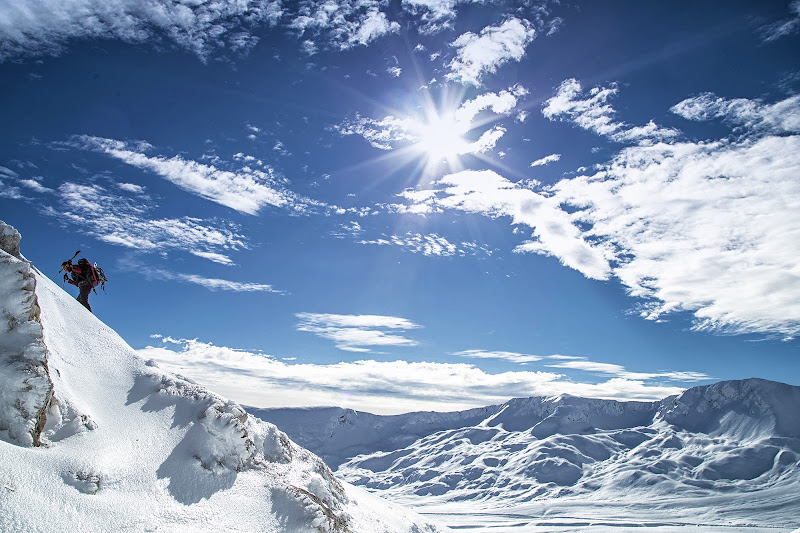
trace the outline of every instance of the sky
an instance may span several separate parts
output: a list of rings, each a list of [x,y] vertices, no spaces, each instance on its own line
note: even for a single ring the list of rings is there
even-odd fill
[[[712,381],[758,377],[800,385],[800,1],[695,3],[437,0],[201,1],[0,0],[0,218],[22,233],[22,254],[59,283],[58,267],[76,251],[103,267],[110,282],[89,300],[95,313],[141,354],[240,403],[257,407],[336,405],[381,414],[476,407],[525,396],[569,394],[625,400],[654,400]]]

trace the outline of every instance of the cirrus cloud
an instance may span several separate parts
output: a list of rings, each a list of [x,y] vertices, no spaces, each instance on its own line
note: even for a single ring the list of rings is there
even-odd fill
[[[300,321],[297,327],[299,331],[309,332],[326,339],[333,340],[339,349],[354,352],[368,352],[373,351],[368,347],[411,346],[416,346],[418,342],[400,335],[386,332],[382,330],[402,331],[422,327],[406,319],[395,317],[375,315],[350,315],[307,313],[299,313],[295,315]]]
[[[447,257],[459,255],[460,256],[481,253],[491,255],[491,251],[475,243],[463,242],[459,244],[451,243],[445,238],[436,234],[425,235],[409,232],[404,235],[392,235],[388,237],[370,240],[362,240],[356,241],[360,244],[388,246],[397,246],[414,253],[419,253],[426,256],[438,256]]]
[[[152,218],[147,215],[152,208],[142,194],[124,195],[116,194],[97,184],[89,185],[66,182],[58,187],[59,207],[47,206],[43,208],[46,214],[73,222],[76,227],[83,228],[87,233],[105,242],[140,251],[151,252],[162,252],[175,249],[188,252],[220,263],[231,264],[230,258],[223,253],[248,248],[247,238],[237,232],[236,228],[192,217],[170,218]]]
[[[104,153],[132,166],[155,173],[184,190],[242,213],[254,215],[265,206],[279,207],[302,211],[315,202],[305,199],[279,188],[278,179],[273,170],[266,166],[264,171],[246,166],[237,171],[226,170],[178,156],[168,157],[146,155],[153,146],[143,142],[126,142],[110,139],[84,135],[75,137],[68,144],[75,147]]]
[[[246,0],[238,2],[215,0],[203,2],[160,0],[134,0],[123,2],[106,2],[95,0],[27,0],[23,2],[4,2],[0,4],[0,61],[25,55],[56,54],[62,51],[71,40],[93,38],[112,38],[131,43],[167,39],[197,55],[204,62],[213,51],[224,49],[235,51],[249,50],[260,40],[249,30],[260,25],[275,25],[283,13],[280,0]]]

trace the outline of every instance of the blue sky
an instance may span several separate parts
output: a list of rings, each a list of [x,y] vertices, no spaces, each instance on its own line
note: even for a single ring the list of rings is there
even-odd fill
[[[709,381],[759,377],[800,385],[800,55],[800,2],[657,3],[625,2],[520,2],[439,0],[290,2],[158,1],[33,0],[23,3],[0,1],[0,217],[23,233],[22,253],[50,276],[76,250],[104,267],[110,280],[106,294],[91,295],[94,312],[144,355],[238,401],[254,406],[339,405],[379,413],[424,409],[448,410],[500,402],[512,397],[564,393],[619,399],[655,399]]]

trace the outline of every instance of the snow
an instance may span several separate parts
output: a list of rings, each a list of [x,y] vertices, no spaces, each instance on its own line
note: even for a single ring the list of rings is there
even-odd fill
[[[750,378],[688,389],[683,394],[655,402],[622,402],[565,396],[515,399],[500,405],[454,413],[411,413],[406,415],[380,416],[333,408],[307,409],[247,409],[262,418],[276,422],[290,436],[338,466],[336,473],[347,481],[441,519],[449,526],[467,531],[595,531],[646,526],[654,530],[731,531],[790,531],[800,526],[800,387]]]
[[[317,456],[292,442],[281,430],[246,413],[242,407],[184,378],[162,372],[155,363],[142,360],[120,337],[34,267],[19,253],[19,233],[0,221],[0,315],[0,511],[0,531],[109,531],[118,530],[314,532],[445,532],[444,527],[341,481]]]

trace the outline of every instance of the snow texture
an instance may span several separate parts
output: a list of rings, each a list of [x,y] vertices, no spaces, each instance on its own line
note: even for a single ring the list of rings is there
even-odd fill
[[[183,377],[167,374],[154,363],[142,360],[120,337],[23,258],[19,251],[19,233],[0,221],[3,250],[0,256],[0,466],[0,531],[226,531],[342,533],[377,532],[434,532],[447,530],[411,512],[338,480],[320,458],[294,443],[276,427],[247,414],[243,408]]]
[[[388,417],[335,408],[303,409],[248,409],[263,419],[273,421],[297,441],[338,467],[337,474],[350,482],[428,513],[438,513],[448,525],[468,531],[552,531],[646,526],[658,529],[790,531],[800,526],[800,387],[752,378],[693,388],[658,402],[623,402],[565,396],[515,399],[500,405],[454,413],[412,413]]]

